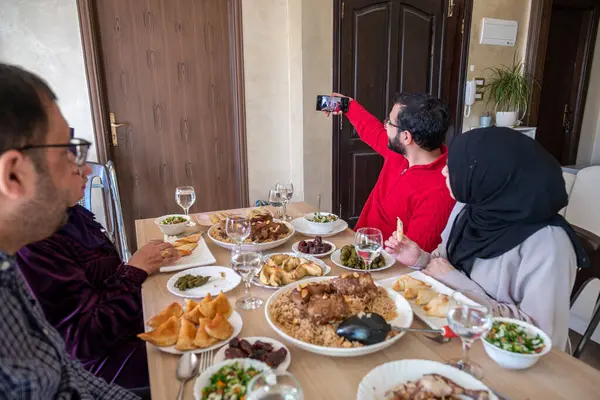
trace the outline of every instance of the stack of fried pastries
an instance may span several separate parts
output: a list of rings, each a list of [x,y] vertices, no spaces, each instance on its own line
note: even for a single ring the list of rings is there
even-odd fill
[[[228,320],[232,313],[232,308],[226,296],[222,292],[214,299],[210,294],[199,302],[187,299],[185,311],[178,302],[174,302],[146,323],[154,330],[139,334],[138,337],[159,347],[175,346],[176,350],[185,351],[206,348],[233,336],[234,328]]]
[[[450,305],[450,297],[431,289],[431,285],[407,275],[403,275],[393,284],[392,288],[396,291],[400,292],[407,299],[414,300],[417,305],[423,306],[423,309],[428,316],[446,318]]]

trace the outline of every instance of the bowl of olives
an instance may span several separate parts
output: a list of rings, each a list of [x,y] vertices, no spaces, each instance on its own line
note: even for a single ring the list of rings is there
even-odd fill
[[[395,262],[393,257],[384,251],[379,254],[367,268],[363,259],[358,255],[354,246],[350,245],[347,245],[331,254],[331,261],[342,268],[355,271],[365,271],[382,270],[391,267]]]

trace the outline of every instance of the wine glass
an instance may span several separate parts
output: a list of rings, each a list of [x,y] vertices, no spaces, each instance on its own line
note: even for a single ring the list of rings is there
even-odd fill
[[[244,217],[240,216],[231,216],[226,218],[226,232],[229,238],[236,242],[236,248],[241,247],[243,242],[250,235],[251,231],[251,227],[250,220]]]
[[[233,270],[237,272],[241,277],[245,285],[245,293],[244,297],[236,300],[236,308],[243,310],[253,310],[261,307],[264,301],[257,297],[253,297],[250,290],[252,280],[261,269],[262,261],[262,255],[257,245],[247,245],[243,247],[236,247],[232,252],[231,266]]]
[[[275,187],[275,188],[270,189],[268,201],[270,205],[275,208],[275,218],[281,218],[282,216],[281,212],[281,208],[284,204],[284,198],[287,198],[287,194],[280,190]]]
[[[382,233],[379,229],[373,228],[360,228],[355,235],[354,245],[357,253],[365,262],[365,269],[370,270],[372,263],[382,251],[383,239]]]
[[[254,377],[248,384],[248,390],[246,400],[303,400],[303,394],[301,386],[297,379],[290,372],[279,372],[275,370],[266,370]]]
[[[456,306],[449,308],[447,317],[449,326],[462,340],[462,358],[451,360],[447,363],[479,379],[483,378],[483,369],[478,365],[469,360],[469,351],[473,343],[479,339],[485,337],[491,328],[493,323],[493,318],[490,304],[485,296],[471,291],[457,292],[453,294],[452,299]]]
[[[195,203],[196,197],[195,191],[193,187],[189,186],[182,186],[176,188],[175,198],[178,205],[183,209],[186,216],[190,215],[189,214],[189,210],[194,203]],[[190,219],[186,225],[187,226],[193,226],[196,224]]]
[[[277,182],[274,188],[282,194],[281,198],[282,198],[283,202],[283,214],[281,218],[282,220],[287,221],[293,219],[287,215],[287,205],[292,198],[294,193],[294,187],[291,181],[288,184],[284,184]]]

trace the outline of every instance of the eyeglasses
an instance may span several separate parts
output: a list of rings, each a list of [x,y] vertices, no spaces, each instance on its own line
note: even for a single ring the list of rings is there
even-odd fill
[[[389,117],[384,120],[384,125],[389,125],[399,129],[401,129],[400,126],[396,125],[395,124],[391,122],[391,121]]]
[[[79,138],[71,138],[68,144],[58,144],[36,145],[27,145],[20,148],[14,150],[20,151],[24,151],[33,149],[52,148],[67,148],[74,157],[73,163],[80,167],[84,166],[86,162],[88,154],[89,149],[91,145],[89,141]]]

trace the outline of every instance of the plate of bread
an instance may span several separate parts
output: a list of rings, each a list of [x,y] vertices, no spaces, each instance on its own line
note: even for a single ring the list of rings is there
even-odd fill
[[[160,272],[172,272],[199,266],[214,264],[216,260],[210,251],[201,233],[197,233],[182,238],[172,237],[166,237],[164,241],[171,243],[177,250],[181,258],[171,265],[161,267]]]
[[[402,295],[409,303],[415,315],[425,322],[430,327],[436,329],[440,329],[448,324],[446,317],[449,309],[453,307],[452,295],[454,291],[440,282],[429,276],[419,271],[417,271],[398,277],[385,279],[377,282],[385,287],[390,288]]]
[[[329,274],[331,270],[329,266],[319,259],[309,256],[300,256],[295,253],[287,252],[289,253],[276,253],[267,255],[263,257],[263,265],[258,275],[253,278],[252,283],[258,286],[272,289],[276,289],[296,282],[305,278],[319,277]]]
[[[200,353],[218,348],[228,343],[229,339],[239,335],[243,324],[241,316],[234,311],[228,298],[221,292],[218,296],[214,297],[209,294],[199,302],[189,299],[185,299],[185,307],[176,301],[172,303],[158,314],[145,323],[147,331],[138,335],[139,338],[155,346],[161,351],[172,354],[182,354],[189,351],[196,353]]]

